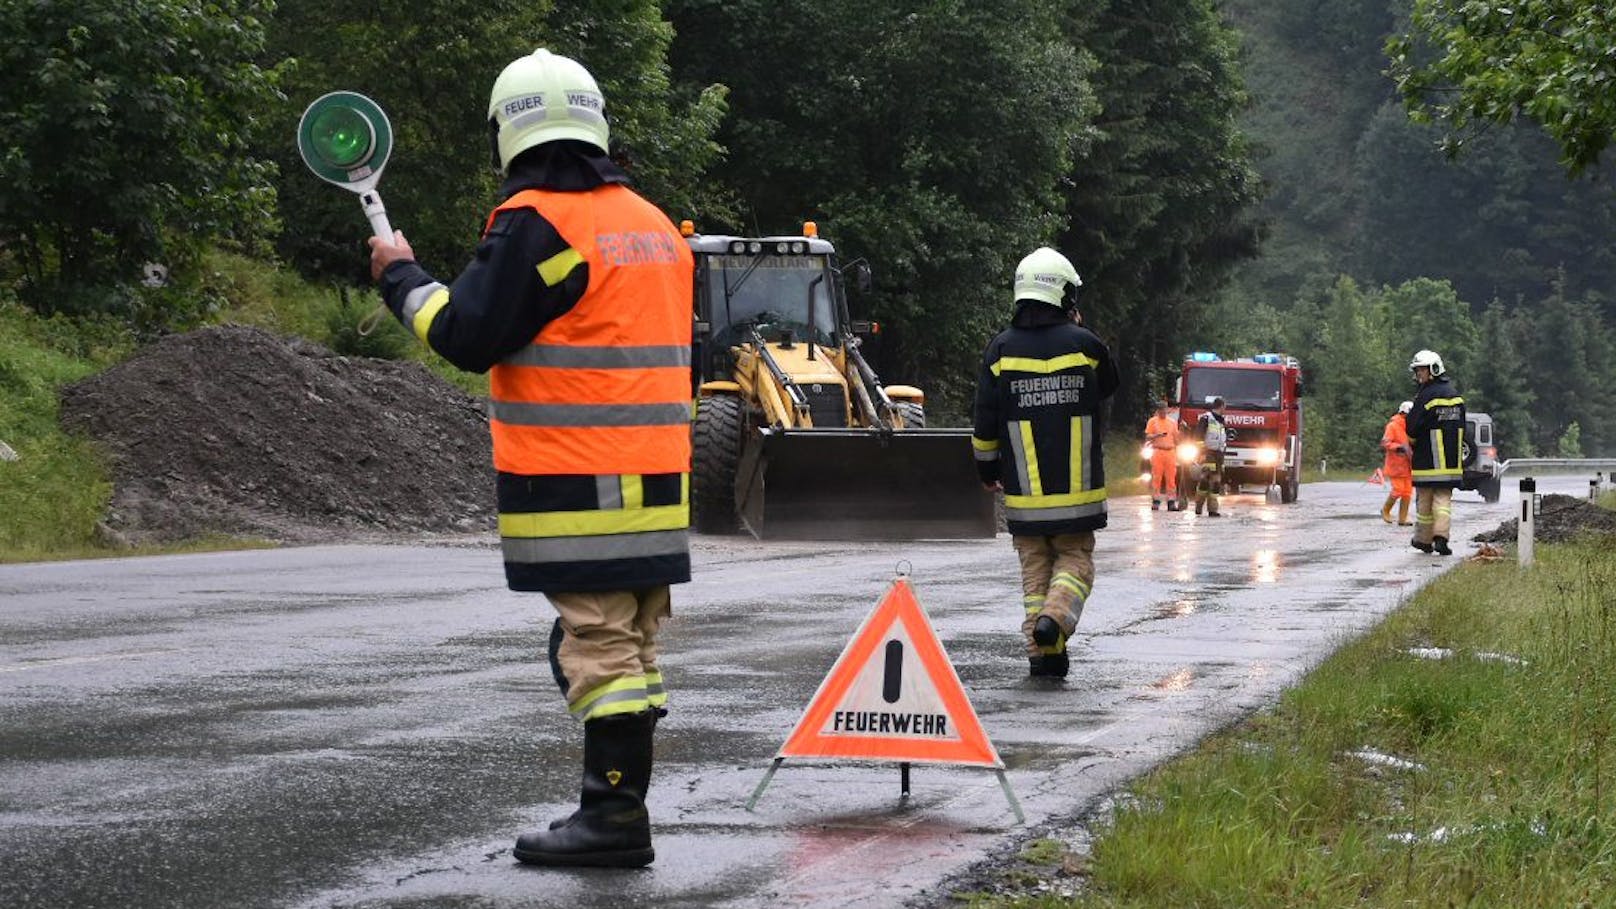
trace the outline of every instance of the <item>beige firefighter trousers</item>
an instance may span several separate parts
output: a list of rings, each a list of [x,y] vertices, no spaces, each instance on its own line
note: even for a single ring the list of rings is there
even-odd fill
[[[1094,580],[1093,552],[1095,543],[1094,532],[1088,532],[1048,536],[1013,536],[1012,541],[1020,562],[1023,588],[1024,620],[1021,628],[1029,656],[1045,653],[1059,653],[1065,650],[1065,639],[1074,633]],[[1052,647],[1041,648],[1033,641],[1032,632],[1039,615],[1051,616],[1061,627],[1063,639]]]
[[[1434,537],[1449,538],[1451,529],[1451,504],[1453,493],[1453,488],[1416,487],[1415,492],[1416,512],[1414,540],[1421,543],[1430,544]]]
[[[670,587],[666,585],[629,591],[546,593],[558,614],[559,642],[552,640],[551,662],[564,688],[570,713],[582,720],[661,707],[667,700],[657,662],[656,637],[662,621],[672,614]]]

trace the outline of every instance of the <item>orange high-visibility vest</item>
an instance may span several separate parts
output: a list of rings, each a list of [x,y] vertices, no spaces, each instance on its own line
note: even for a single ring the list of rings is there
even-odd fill
[[[552,224],[571,248],[536,267],[547,284],[556,285],[582,263],[589,267],[588,289],[572,309],[545,325],[529,345],[491,368],[491,423],[495,467],[502,472],[527,475],[679,474],[690,471],[691,351],[693,259],[687,244],[662,212],[620,184],[609,184],[587,192],[528,190],[517,193],[492,212],[488,224],[503,210],[531,207]]]
[[[1401,446],[1405,452],[1410,449],[1411,443],[1406,428],[1406,422],[1402,414],[1396,414],[1387,423],[1384,430],[1381,445],[1385,452],[1382,472],[1387,479],[1403,479],[1412,477],[1411,454],[1399,454],[1394,450]]]
[[[1178,443],[1178,431],[1176,419],[1169,417],[1160,417],[1152,416],[1147,422],[1145,433],[1147,437],[1161,433],[1165,434],[1150,440],[1151,447],[1158,449],[1175,449]]]

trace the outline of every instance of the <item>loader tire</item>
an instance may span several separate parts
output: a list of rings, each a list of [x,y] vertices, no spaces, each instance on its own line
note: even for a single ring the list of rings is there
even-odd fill
[[[742,444],[743,421],[740,399],[730,395],[713,395],[699,399],[693,424],[692,507],[694,529],[699,533],[718,534],[735,534],[739,529],[735,497],[736,471]]]
[[[905,428],[922,429],[926,428],[926,421],[923,404],[909,401],[894,402],[894,409],[900,414]]]

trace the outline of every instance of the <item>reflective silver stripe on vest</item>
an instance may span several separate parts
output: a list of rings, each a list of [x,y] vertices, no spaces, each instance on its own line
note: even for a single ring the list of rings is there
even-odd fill
[[[1006,507],[1006,520],[1030,522],[1058,521],[1099,516],[1107,513],[1107,503],[1099,502],[1090,504],[1044,508],[1014,508]]]
[[[1000,457],[1000,453],[997,449],[986,451],[978,449],[974,449],[974,454],[975,460],[984,462],[997,461]]]
[[[1092,441],[1094,437],[1094,417],[1078,417],[1078,423],[1083,429],[1083,451],[1077,451],[1078,458],[1083,458],[1083,491],[1101,487],[1094,480],[1094,464],[1100,458],[1089,458],[1089,451],[1095,450]],[[1070,492],[1078,492],[1077,489]]]
[[[597,368],[601,369],[687,367],[691,364],[691,348],[685,345],[623,346],[579,346],[532,344],[517,351],[502,361],[505,365],[566,368]]]
[[[688,530],[673,530],[582,537],[528,538],[502,538],[502,549],[504,561],[519,563],[543,563],[609,560],[683,554],[689,550]]]
[[[691,420],[691,409],[689,403],[647,404],[540,404],[496,401],[491,401],[491,416],[498,421],[516,425],[566,427],[652,426],[687,425]]]
[[[598,507],[603,510],[623,509],[622,487],[618,475],[597,475],[595,479],[597,490]]]
[[[1021,494],[1031,494],[1031,484],[1028,471],[1028,454],[1025,450],[1020,429],[1022,421],[1008,421],[1006,435],[1012,447],[1019,484],[1018,488]]]
[[[406,327],[412,326],[414,318],[432,294],[445,289],[445,285],[437,282],[432,282],[414,289],[407,294],[401,309],[400,319]]]

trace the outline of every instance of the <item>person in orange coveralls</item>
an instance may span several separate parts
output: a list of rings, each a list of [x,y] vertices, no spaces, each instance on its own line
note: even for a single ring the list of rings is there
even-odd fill
[[[1398,504],[1398,525],[1410,527],[1409,514],[1410,504],[1413,492],[1412,479],[1412,451],[1406,425],[1406,415],[1412,408],[1412,402],[1405,400],[1385,426],[1381,446],[1385,452],[1382,474],[1391,487],[1381,510],[1381,518],[1387,523],[1392,523],[1391,512],[1394,503]]]
[[[1150,490],[1153,510],[1159,510],[1162,498],[1165,497],[1168,511],[1179,511],[1177,480],[1177,449],[1179,438],[1177,421],[1167,415],[1168,405],[1163,401],[1155,401],[1154,415],[1148,420],[1145,430],[1146,441],[1151,447],[1150,470]]]

